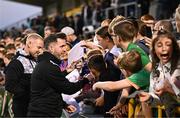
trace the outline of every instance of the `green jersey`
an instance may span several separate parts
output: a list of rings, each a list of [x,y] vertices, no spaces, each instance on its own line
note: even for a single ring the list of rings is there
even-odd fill
[[[143,69],[150,61],[150,60],[148,56],[144,51],[144,50],[141,49],[138,45],[131,43],[128,45],[127,51],[135,50],[138,51],[141,57],[142,62],[143,66]]]
[[[150,73],[144,69],[143,69],[137,73],[133,74],[129,77],[127,79],[132,86],[137,89],[144,89],[142,90],[147,89],[148,89],[150,82]]]
[[[147,89],[149,86],[150,81],[149,83],[150,77],[150,72],[146,71],[144,68],[150,61],[150,60],[148,56],[144,51],[145,50],[142,50],[138,45],[131,43],[128,45],[127,51],[135,50],[138,51],[141,57],[141,62],[142,60],[143,69],[142,70],[138,72],[133,74],[129,77],[128,78],[127,80],[129,81],[131,85],[137,89],[141,88],[142,89]]]

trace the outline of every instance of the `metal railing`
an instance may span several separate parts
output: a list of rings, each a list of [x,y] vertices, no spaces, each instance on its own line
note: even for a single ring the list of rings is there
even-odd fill
[[[106,18],[110,18],[110,15],[112,15],[112,12],[114,16],[119,15],[125,16],[126,17],[131,16],[135,17],[139,17],[141,13],[140,12],[139,8],[140,8],[137,3],[138,2],[128,2],[130,3],[125,3],[118,5],[120,6],[114,7],[110,7],[104,10],[101,11],[105,13],[103,13],[105,17]]]

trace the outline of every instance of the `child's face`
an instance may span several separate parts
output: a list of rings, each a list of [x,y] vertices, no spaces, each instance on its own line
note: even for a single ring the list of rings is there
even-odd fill
[[[155,52],[161,63],[164,64],[168,63],[170,61],[172,54],[173,47],[172,46],[172,40],[171,40],[166,37],[161,37],[155,44]]]
[[[63,60],[67,60],[68,56],[68,52],[69,52],[71,48],[67,45],[64,47],[66,51],[65,52],[62,56],[61,54],[61,59]]]
[[[96,35],[98,42],[98,44],[104,48],[105,49],[107,49],[107,40],[102,38],[101,36],[97,35]]]

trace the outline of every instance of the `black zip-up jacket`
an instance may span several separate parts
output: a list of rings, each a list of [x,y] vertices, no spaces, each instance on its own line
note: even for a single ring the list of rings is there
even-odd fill
[[[30,99],[30,81],[32,72],[35,67],[36,63],[33,57],[26,54],[24,50],[20,50],[15,56],[5,69],[5,79],[6,77],[5,84],[5,89],[9,92],[13,94],[13,111],[15,116],[26,116],[27,114],[27,110]]]
[[[60,70],[59,66],[60,62],[55,56],[48,52],[44,52],[40,57],[39,55],[39,62],[35,68],[31,79],[31,100],[29,105],[28,116],[54,117],[60,117],[63,107],[63,100],[61,94],[61,93],[68,94],[72,94],[80,90],[83,86],[89,82],[87,79],[85,79],[81,80],[76,83],[72,83],[67,80],[64,75]]]
[[[5,89],[11,93],[14,94],[13,100],[15,101],[17,100],[21,101],[29,96],[30,96],[30,80],[32,72],[35,67],[36,63],[32,56],[25,55],[20,52],[17,52],[17,53],[10,63],[8,65],[5,70],[5,79],[6,77],[5,85]]]

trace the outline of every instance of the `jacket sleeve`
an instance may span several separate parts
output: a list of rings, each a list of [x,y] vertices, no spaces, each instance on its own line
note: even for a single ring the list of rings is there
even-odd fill
[[[67,104],[64,100],[63,103],[63,108],[66,109],[67,108],[69,104]]]
[[[49,67],[49,69],[45,69],[49,72],[46,72],[47,76],[47,78],[46,78],[51,87],[58,91],[58,92],[66,94],[73,94],[78,91],[86,84],[90,81],[89,80],[84,78],[83,80],[79,80],[79,81],[75,83],[69,82],[69,80],[65,78],[65,76],[63,75],[58,67],[59,66],[55,66],[51,65],[53,66]]]
[[[25,91],[21,88],[21,83],[20,79],[22,78],[24,71],[23,65],[22,65],[20,61],[16,60],[14,60],[10,62],[6,69],[5,74],[5,89],[11,93],[16,94],[21,94]]]

